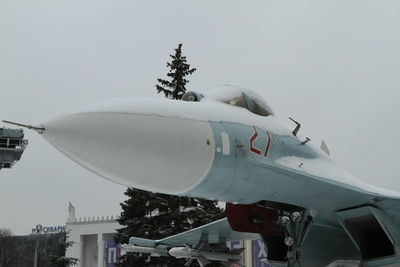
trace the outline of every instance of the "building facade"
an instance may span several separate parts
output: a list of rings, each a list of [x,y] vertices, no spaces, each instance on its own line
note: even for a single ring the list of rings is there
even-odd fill
[[[112,216],[100,217],[96,217],[75,218],[75,209],[70,202],[69,211],[69,216],[66,223],[66,229],[69,233],[69,240],[74,242],[73,246],[67,249],[66,256],[79,259],[78,267],[115,267],[120,253],[120,245],[114,243],[114,235],[118,232],[115,230],[123,227],[117,223],[117,217]],[[243,255],[243,259],[241,264],[233,264],[232,267],[246,266],[247,267],[271,267],[265,262],[267,254],[266,249],[262,240],[255,240],[253,241],[233,241],[227,243],[227,247],[232,250],[244,248]]]
[[[69,211],[69,216],[66,223],[66,229],[69,234],[69,241],[74,242],[72,246],[67,249],[66,256],[79,259],[78,267],[114,267],[118,260],[119,252],[120,251],[118,247],[114,242],[114,236],[117,232],[116,229],[123,227],[116,222],[117,216],[93,217],[75,218],[75,209],[70,202]]]

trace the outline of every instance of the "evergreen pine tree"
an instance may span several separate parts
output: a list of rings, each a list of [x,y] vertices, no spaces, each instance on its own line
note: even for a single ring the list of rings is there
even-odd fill
[[[169,73],[166,75],[172,79],[172,81],[165,80],[161,79],[157,79],[160,85],[156,85],[157,93],[163,92],[167,98],[177,99],[181,99],[183,95],[186,91],[186,85],[189,81],[185,77],[192,74],[197,69],[189,67],[191,66],[185,62],[187,62],[186,57],[182,55],[182,44],[179,44],[175,50],[175,54],[170,56],[172,59],[172,61],[167,63],[167,65],[170,69]]]
[[[219,219],[225,217],[222,209],[218,208],[213,201],[204,200],[184,197],[180,197],[143,191],[136,189],[128,188],[125,194],[128,198],[125,202],[121,203],[122,211],[121,216],[117,221],[122,225],[127,227],[119,229],[115,239],[116,243],[127,243],[132,236],[151,239],[159,239],[186,231]],[[120,267],[137,266],[183,266],[187,260],[183,259],[176,259],[172,257],[151,257],[147,254],[129,253],[120,259]],[[210,266],[221,266],[216,261],[209,265]],[[195,266],[196,263],[191,266]]]
[[[56,252],[55,255],[48,256],[46,259],[49,264],[49,266],[56,267],[66,267],[73,266],[77,264],[79,260],[75,258],[65,257],[66,252],[67,248],[72,246],[74,242],[70,241],[68,241],[68,233],[61,233],[60,236],[60,241],[56,248]]]
[[[116,243],[125,244],[129,242],[129,238],[133,236],[150,239],[159,239],[186,231],[225,217],[222,209],[216,206],[213,201],[191,198],[174,196],[144,191],[132,188],[128,188],[124,194],[129,198],[121,204],[122,212],[118,222],[126,227],[117,230],[118,232],[115,238]],[[186,90],[186,85],[188,81],[185,77],[197,70],[186,63],[186,57],[182,55],[182,43],[175,50],[175,55],[170,55],[173,61],[167,64],[171,71],[166,75],[172,79],[172,81],[157,79],[161,85],[156,85],[158,93],[163,92],[166,98],[181,99]],[[170,257],[151,257],[147,254],[129,253],[120,259],[119,267],[138,266],[150,266],[154,267],[169,266],[183,266],[187,260]],[[214,262],[207,267],[222,266],[218,263]],[[192,266],[198,265],[196,261]]]

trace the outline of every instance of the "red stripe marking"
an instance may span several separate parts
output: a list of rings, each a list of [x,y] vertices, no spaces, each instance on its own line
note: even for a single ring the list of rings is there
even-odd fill
[[[267,157],[270,147],[271,143],[271,138],[268,132],[269,131],[266,131],[268,138],[268,142],[264,153],[264,157]]]
[[[259,155],[261,155],[261,151],[254,147],[253,146],[253,142],[256,140],[259,135],[255,127],[253,127],[255,132],[251,137],[249,141],[250,141],[250,151]]]

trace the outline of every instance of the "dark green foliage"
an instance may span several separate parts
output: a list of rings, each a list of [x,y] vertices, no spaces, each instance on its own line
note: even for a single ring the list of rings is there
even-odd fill
[[[130,188],[124,194],[129,198],[123,203],[121,203],[122,211],[121,216],[118,222],[126,227],[118,230],[118,233],[115,239],[116,243],[127,243],[132,236],[151,239],[159,239],[186,231],[219,219],[225,217],[222,209],[218,208],[213,201],[204,200],[153,193]],[[172,257],[149,258],[148,255],[141,255],[135,253],[129,254],[122,258],[120,266],[183,266],[186,260],[179,260]],[[208,265],[211,266],[220,266],[218,265]]]
[[[20,236],[12,236],[0,237],[0,267],[32,267],[34,260],[34,251],[37,244],[37,266],[44,267],[73,266],[70,261],[64,261],[64,265],[59,264],[65,256],[65,248],[69,246],[65,242],[66,238],[64,233],[57,234],[38,235]],[[51,260],[53,257],[54,261]],[[59,259],[61,260],[54,260]]]
[[[73,266],[77,264],[79,260],[75,258],[73,258],[65,257],[65,255],[67,248],[72,246],[74,242],[70,241],[67,241],[68,237],[68,233],[61,233],[60,236],[60,241],[55,248],[55,253],[52,255],[47,257],[46,259],[50,266],[55,267],[66,267]]]
[[[190,65],[186,63],[186,57],[182,55],[182,44],[179,44],[175,51],[175,55],[169,55],[172,59],[171,63],[167,62],[167,67],[171,68],[167,76],[173,80],[170,81],[161,79],[157,79],[160,85],[156,85],[157,93],[163,92],[167,98],[177,99],[181,99],[183,94],[186,92],[186,85],[189,81],[185,77],[192,74],[197,69],[193,68],[190,68]]]
[[[0,238],[5,237],[9,237],[13,235],[10,229],[6,228],[0,228]]]

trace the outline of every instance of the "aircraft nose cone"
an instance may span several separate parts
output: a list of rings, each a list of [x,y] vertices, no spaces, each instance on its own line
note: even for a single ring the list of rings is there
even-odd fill
[[[205,121],[199,121],[151,114],[129,113],[106,111],[97,112],[93,111],[66,115],[45,123],[45,131],[42,136],[49,142],[75,162],[105,178],[121,184],[145,190],[171,194],[181,194],[192,189],[204,180],[212,166],[215,148],[213,133],[209,123]]]

